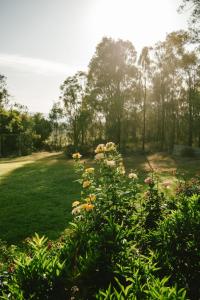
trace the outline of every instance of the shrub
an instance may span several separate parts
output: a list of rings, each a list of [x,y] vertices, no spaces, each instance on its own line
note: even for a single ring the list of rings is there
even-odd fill
[[[199,283],[200,279],[200,234],[199,236],[200,228],[200,204],[198,196],[193,196],[190,198],[184,196],[180,200],[177,210],[172,213],[159,224],[158,230],[152,233],[152,247],[157,253],[158,266],[160,267],[160,272],[162,275],[171,276],[170,280],[177,283],[180,286],[186,286],[192,299],[199,299],[200,293]]]
[[[54,293],[56,292],[59,298],[59,282],[58,278],[61,278],[62,273],[64,264],[61,264],[59,261],[58,256],[52,256],[48,248],[47,241],[44,237],[40,238],[37,234],[31,239],[27,241],[30,247],[28,254],[23,253],[19,254],[15,261],[13,268],[13,273],[10,281],[9,279],[7,287],[9,294],[3,293],[2,299],[24,300],[25,299],[39,299],[43,300],[48,299],[54,299]]]
[[[196,194],[196,195],[200,195],[200,179],[198,178],[193,178],[189,180],[188,181],[180,182],[178,186],[177,185],[176,194],[179,195],[184,195],[189,197]]]
[[[76,147],[74,145],[70,144],[68,144],[64,152],[66,157],[68,158],[72,158],[73,153],[78,152],[79,152],[85,157],[90,156],[92,152],[91,150],[91,146],[85,145],[80,145]]]

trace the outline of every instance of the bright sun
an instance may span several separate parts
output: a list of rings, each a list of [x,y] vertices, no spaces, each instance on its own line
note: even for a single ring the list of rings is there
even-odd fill
[[[186,26],[186,23],[182,16],[178,15],[177,11],[178,4],[178,0],[106,0],[94,0],[94,6],[92,6],[91,14],[93,15],[92,20],[93,27],[91,29],[94,35],[100,38],[103,36],[111,36],[115,38],[119,38],[128,39],[135,43],[139,47],[152,44],[152,43],[164,38],[166,34],[171,31],[180,29]]]

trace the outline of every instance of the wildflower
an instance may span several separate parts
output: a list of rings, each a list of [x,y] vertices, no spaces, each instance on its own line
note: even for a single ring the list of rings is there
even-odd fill
[[[80,206],[76,206],[72,211],[72,215],[76,215],[76,214],[80,213],[81,209],[82,209],[82,205],[78,205]]]
[[[149,191],[145,191],[144,193],[144,197],[147,198],[150,196],[150,192]]]
[[[117,150],[116,149],[116,145],[112,142],[108,142],[105,147],[105,151],[108,152]]]
[[[98,160],[104,159],[104,154],[103,153],[99,153],[95,155],[95,159]]]
[[[72,293],[74,294],[79,291],[79,290],[78,286],[73,286],[71,289]],[[75,298],[74,297],[74,299],[75,299]]]
[[[89,196],[91,201],[95,201],[96,199],[96,195],[94,194],[90,194]]]
[[[72,158],[75,159],[79,159],[83,156],[78,152],[73,154],[72,153]]]
[[[79,201],[75,201],[72,203],[72,207],[75,207],[79,205],[81,203]]]
[[[105,145],[104,144],[100,144],[96,147],[95,152],[95,153],[99,154],[97,153],[101,153],[105,152]]]
[[[95,173],[94,172],[94,168],[90,167],[92,168],[89,168],[85,169],[85,172],[89,174]]]
[[[94,207],[94,205],[89,203],[84,204],[82,205],[82,209],[86,209],[84,210],[89,211],[93,209]]]
[[[170,188],[171,182],[169,181],[164,181],[163,183],[163,187],[168,188],[166,189]]]
[[[116,170],[122,175],[125,175],[125,168],[124,167],[120,167]]]
[[[122,175],[126,174],[125,173],[125,168],[122,162],[121,163],[120,161],[119,166],[117,169],[118,173]]]
[[[87,180],[85,181],[84,181],[82,186],[84,187],[82,188],[86,188],[90,186],[91,184],[92,183],[88,180]]]
[[[138,178],[137,174],[133,173],[129,173],[128,177],[131,179],[138,179]]]
[[[106,165],[110,167],[115,167],[116,166],[116,162],[113,160],[106,160]]]
[[[95,194],[91,194],[86,198],[86,202],[90,203],[91,202],[95,201],[96,199],[96,195]]]
[[[151,185],[149,184],[153,184],[153,179],[151,177],[147,177],[144,181],[145,183]]]

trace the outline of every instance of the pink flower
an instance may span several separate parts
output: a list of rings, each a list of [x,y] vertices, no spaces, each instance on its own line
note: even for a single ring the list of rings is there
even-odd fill
[[[154,183],[152,178],[151,177],[147,177],[144,181],[144,183],[149,184],[149,185]]]
[[[171,182],[166,180],[167,181],[164,181],[162,185],[164,185],[162,186],[168,189],[170,187],[171,183]]]

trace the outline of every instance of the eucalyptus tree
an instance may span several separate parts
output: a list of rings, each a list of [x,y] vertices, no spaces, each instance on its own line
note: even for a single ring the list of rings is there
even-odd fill
[[[8,93],[6,83],[6,77],[4,75],[0,74],[0,109],[4,108],[8,103],[9,94]]]
[[[186,115],[188,122],[187,136],[187,140],[188,146],[192,146],[193,142],[194,132],[194,127],[195,109],[197,114],[199,107],[198,101],[200,101],[199,96],[200,78],[199,74],[200,66],[200,62],[198,57],[195,51],[186,51],[183,56],[181,61],[181,65],[184,79],[185,79],[186,93],[186,97],[187,111]]]
[[[59,138],[60,124],[63,117],[63,110],[62,106],[60,102],[55,102],[52,107],[49,113],[49,118],[51,123],[52,129],[52,131],[53,145],[57,148],[59,144]]]
[[[149,81],[150,77],[150,59],[149,50],[151,50],[147,47],[144,47],[141,52],[138,62],[141,68],[141,79],[142,89],[143,115],[143,121],[142,140],[142,148],[143,152],[145,150],[146,132],[146,122],[147,96],[147,82]]]
[[[184,95],[183,91],[187,88],[185,80],[185,74],[183,71],[183,61],[185,56],[189,50],[186,49],[190,38],[187,32],[180,30],[182,31],[174,32],[168,34],[165,41],[157,43],[154,52],[154,58],[155,70],[153,78],[153,90],[156,100],[158,116],[157,117],[157,131],[158,141],[160,141],[160,148],[161,150],[165,149],[172,150],[176,139],[178,142],[178,130],[180,121],[179,117],[183,114],[182,110],[187,106],[186,99],[184,99],[184,106],[183,103],[183,99],[179,97]]]
[[[86,94],[87,77],[86,73],[79,71],[75,75],[67,77],[63,84],[61,86],[61,93],[60,98],[64,105],[64,113],[67,119],[67,122],[69,126],[69,136],[72,141],[73,145],[77,148],[79,144],[84,142],[84,133],[87,127],[87,119],[88,115],[86,112],[86,106],[84,105],[84,101]]]
[[[127,41],[119,40],[116,41],[110,38],[105,37],[97,46],[96,51],[89,65],[88,82],[89,89],[90,89],[93,101],[93,105],[102,117],[105,123],[105,139],[111,139],[118,144],[121,149],[125,147],[126,139],[124,124],[125,125],[127,105],[128,101],[134,101],[134,89],[136,85],[137,69],[135,64],[136,62],[136,52],[134,47],[131,42]]]
[[[184,11],[184,9],[186,9],[190,11],[189,26],[189,28],[192,33],[193,41],[196,42],[200,42],[200,1],[198,0],[182,0],[182,3],[179,8],[181,10],[179,11]]]

